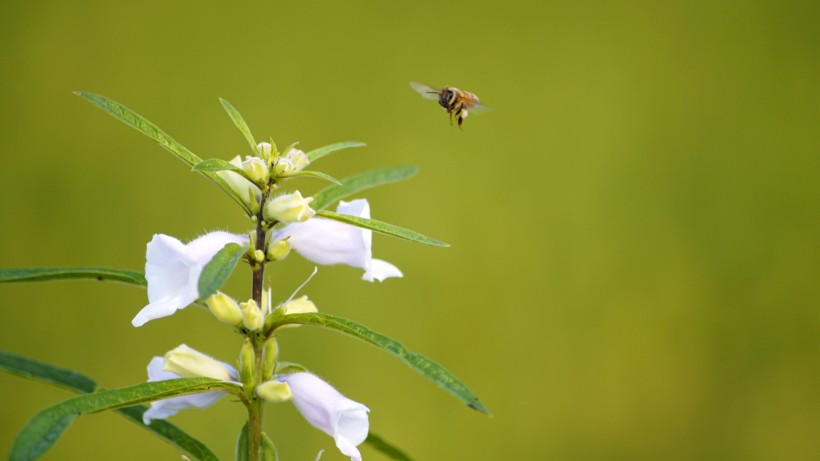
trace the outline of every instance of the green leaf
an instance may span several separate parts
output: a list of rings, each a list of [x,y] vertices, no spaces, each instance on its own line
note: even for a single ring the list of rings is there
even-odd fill
[[[278,452],[275,446],[272,441],[267,434],[263,432],[260,447],[260,461],[279,461],[279,457]]]
[[[286,178],[305,177],[311,177],[324,180],[338,185],[342,184],[340,181],[325,173],[316,171],[312,171],[306,170],[307,171],[302,171],[291,174]]]
[[[74,416],[127,407],[150,401],[163,399],[179,395],[216,391],[224,391],[241,395],[241,388],[238,384],[207,378],[182,378],[172,380],[144,383],[125,388],[101,391],[75,397],[43,410],[31,419],[15,439],[9,459],[13,461],[25,461],[37,459],[50,448]]]
[[[243,426],[238,436],[236,444],[236,461],[248,461],[249,458],[248,453],[248,426],[247,421]]]
[[[331,219],[374,231],[383,234],[388,235],[415,242],[433,246],[444,247],[449,247],[449,244],[408,229],[397,226],[377,220],[362,218],[334,212],[327,210],[321,210],[317,212],[317,216]]]
[[[310,162],[313,162],[333,152],[347,148],[360,147],[367,145],[361,142],[340,142],[315,149],[308,152],[306,154]]]
[[[17,375],[28,378],[39,380],[78,392],[87,393],[91,392],[96,388],[96,383],[90,378],[78,372],[62,368],[12,353],[4,351],[0,351],[0,368]]]
[[[406,179],[414,175],[418,172],[418,167],[414,166],[406,166],[402,167],[393,167],[374,170],[354,175],[341,180],[341,185],[328,187],[315,194],[311,207],[316,210],[321,210],[341,199],[367,189],[381,185],[399,181]]]
[[[77,268],[16,268],[0,269],[0,283],[7,282],[19,282],[42,281],[73,279],[93,279],[101,281],[115,281],[135,285],[144,286],[148,285],[142,272],[140,272],[103,268],[83,267]]]
[[[117,412],[121,414],[139,426],[152,432],[156,435],[188,455],[192,460],[209,461],[220,461],[217,457],[208,447],[198,440],[192,437],[174,425],[164,420],[152,420],[150,425],[145,425],[142,418],[143,413],[149,408],[143,405],[134,406],[118,409]]]
[[[82,97],[127,125],[135,129],[158,143],[172,154],[192,168],[203,160],[171,137],[150,121],[123,105],[104,96],[88,92],[79,91],[74,93]],[[199,172],[218,185],[249,213],[251,212],[243,202],[242,198],[237,195],[215,172],[207,171]]]
[[[257,148],[257,144],[254,139],[248,126],[241,115],[227,100],[220,98],[220,102],[237,128],[240,130],[252,149],[252,155],[256,156],[258,155]]]
[[[199,295],[201,299],[206,299],[220,289],[224,283],[233,271],[246,251],[248,247],[234,243],[230,243],[224,246],[203,269],[199,279],[198,288]]]
[[[396,447],[370,431],[364,443],[368,445],[372,448],[380,452],[391,459],[401,461],[414,461],[408,455]]]
[[[347,319],[323,313],[310,313],[308,314],[293,314],[284,316],[274,322],[270,332],[283,325],[294,324],[317,326],[335,330],[362,340],[387,352],[400,360],[446,391],[463,401],[471,408],[485,414],[489,414],[488,410],[481,404],[479,400],[465,384],[442,366],[423,356],[412,352],[399,342],[374,331],[363,325]]]

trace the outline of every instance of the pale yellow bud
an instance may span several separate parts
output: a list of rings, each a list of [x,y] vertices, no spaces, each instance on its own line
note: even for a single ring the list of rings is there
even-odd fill
[[[278,177],[283,177],[288,176],[295,171],[294,166],[290,159],[286,158],[279,158],[275,163],[273,168],[274,174]]]
[[[259,385],[256,389],[257,395],[269,402],[276,403],[285,402],[292,399],[293,395],[288,384],[287,383],[270,380]]]
[[[286,157],[291,163],[293,167],[293,171],[296,172],[300,171],[310,164],[308,156],[302,151],[294,148],[289,151]]]
[[[272,145],[266,142],[262,142],[257,145],[257,151],[261,158],[266,160],[271,158],[272,150]]]
[[[264,325],[264,318],[261,310],[253,299],[240,304],[243,315],[243,323],[246,328],[251,331],[258,331]]]
[[[299,222],[303,222],[317,214],[308,204],[313,201],[313,197],[304,198],[298,190],[290,194],[280,195],[267,203],[263,212],[265,220],[269,222],[277,221],[285,223]]]
[[[282,239],[284,240],[279,240],[269,245],[267,254],[270,261],[279,261],[287,257],[291,249],[291,245],[287,239]]]
[[[269,179],[269,170],[266,162],[260,158],[254,157],[247,157],[246,160],[241,165],[251,179],[257,183],[267,183]]]
[[[261,298],[262,305],[261,308],[263,316],[266,317],[271,313],[271,309],[272,301],[271,299],[272,295],[272,291],[270,287],[266,288],[268,289],[263,290]]]
[[[206,302],[210,311],[214,314],[217,319],[224,323],[234,326],[238,326],[242,324],[243,318],[242,310],[234,299],[227,295],[221,292],[217,292],[209,297]]]
[[[265,253],[261,250],[258,249],[254,251],[254,261],[262,263],[265,259]]]
[[[230,372],[224,364],[214,359],[183,344],[165,354],[164,359],[164,370],[174,373],[182,377],[207,377],[227,381],[231,379]]]
[[[285,315],[310,313],[314,313],[318,312],[318,310],[313,302],[309,300],[306,295],[288,302],[282,306],[284,316]]]

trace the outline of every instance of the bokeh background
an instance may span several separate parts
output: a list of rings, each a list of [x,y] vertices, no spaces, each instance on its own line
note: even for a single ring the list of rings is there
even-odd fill
[[[820,244],[820,3],[808,1],[444,2],[207,2],[7,1],[0,3],[0,211],[0,266],[104,266],[142,270],[146,243],[158,232],[189,239],[214,228],[243,232],[248,224],[229,198],[146,138],[71,93],[90,90],[120,101],[153,121],[203,158],[245,155],[246,145],[217,102],[226,97],[244,114],[256,136],[308,149],[343,140],[367,141],[368,147],[335,154],[316,166],[337,177],[380,166],[419,165],[416,179],[367,192],[375,217],[448,241],[450,249],[428,248],[376,235],[375,255],[399,265],[406,278],[373,285],[359,280],[360,271],[345,267],[322,268],[306,290],[323,311],[357,320],[442,363],[468,383],[494,413],[491,419],[470,410],[400,363],[372,347],[329,331],[305,328],[285,332],[282,358],[304,363],[349,396],[370,406],[372,429],[421,460],[728,460],[817,459],[820,454]],[[145,290],[117,284],[64,282],[0,286],[0,348],[83,371],[108,389],[142,382],[149,359],[184,342],[229,362],[238,352],[238,337],[196,308],[135,330],[129,320],[146,302]],[[113,413],[78,419],[45,459],[180,459],[172,448]],[[5,374],[0,375],[0,451],[7,453],[15,434],[36,411],[71,394]],[[266,425],[285,460],[310,460],[324,447],[324,460],[343,460],[330,438],[308,426],[291,405],[269,408]],[[172,419],[228,460],[244,415],[240,405],[225,399],[207,411],[188,411]],[[449,125],[444,111],[410,91],[410,79],[475,91],[493,111],[467,119],[463,132]],[[296,255],[272,268],[277,296],[285,298],[313,269]],[[241,269],[227,287],[237,298],[249,292],[249,271]],[[310,194],[325,184],[305,179],[297,187]],[[386,459],[365,446],[365,460]]]

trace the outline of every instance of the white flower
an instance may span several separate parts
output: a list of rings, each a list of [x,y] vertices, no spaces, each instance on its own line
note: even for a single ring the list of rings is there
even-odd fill
[[[224,392],[217,391],[213,392],[185,395],[152,402],[149,409],[143,415],[143,423],[150,424],[152,419],[165,419],[176,414],[181,410],[189,408],[206,408],[214,403],[226,393]],[[148,381],[151,382],[180,378],[177,374],[164,370],[166,360],[162,357],[154,357],[149,364],[147,368],[149,377]],[[236,371],[230,365],[224,364],[230,370],[233,376],[236,376]]]
[[[361,454],[357,448],[367,437],[369,429],[368,408],[364,405],[347,398],[323,380],[312,374],[303,372],[277,376],[276,381],[287,383],[293,396],[292,400],[300,412],[310,424],[334,438],[336,445],[343,454],[351,457],[351,461],[361,461]]]
[[[403,277],[402,272],[395,266],[385,261],[372,258],[372,231],[333,220],[315,217],[305,222],[289,224],[278,231],[272,236],[272,242],[289,237],[288,241],[293,249],[312,262],[325,265],[344,264],[364,269],[365,273],[361,279],[371,282],[375,279],[381,281],[390,277]],[[366,199],[359,199],[350,202],[340,201],[336,209],[338,213],[370,219],[369,204]]]
[[[229,243],[244,245],[248,237],[235,235],[225,232],[212,232],[196,239],[186,245],[174,237],[157,233],[147,245],[147,259],[145,270],[149,303],[131,321],[135,327],[143,326],[148,321],[171,315],[178,310],[184,308],[199,298],[198,283],[203,268],[219,250]]]

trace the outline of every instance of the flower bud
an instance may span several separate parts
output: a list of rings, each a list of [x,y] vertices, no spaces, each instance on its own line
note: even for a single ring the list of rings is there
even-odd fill
[[[254,260],[258,263],[264,262],[265,258],[265,253],[261,250],[258,249],[254,251],[253,256]]]
[[[231,379],[230,371],[223,363],[216,360],[183,344],[166,353],[164,357],[165,360],[163,369],[176,374],[182,377],[207,377],[227,381]]]
[[[239,174],[228,170],[215,172],[230,188],[235,194],[247,207],[252,209],[257,207],[262,195],[261,191],[258,186]],[[236,156],[229,162],[235,166],[244,169],[243,163],[240,156]]]
[[[252,388],[255,382],[255,362],[256,362],[254,349],[250,339],[246,337],[241,350],[239,360],[241,381],[243,385],[248,392],[252,392]]]
[[[290,387],[287,383],[276,381],[267,381],[257,386],[256,391],[257,395],[261,397],[268,402],[277,403],[288,401],[293,397]]]
[[[308,299],[307,294],[301,297],[288,302],[282,306],[283,315],[311,313],[316,313],[318,310],[313,302]]]
[[[287,257],[291,249],[291,245],[288,239],[283,239],[275,242],[269,245],[267,255],[269,260],[274,261],[279,261]]]
[[[217,292],[209,297],[206,301],[209,309],[215,316],[219,320],[224,323],[234,326],[241,326],[243,319],[242,311],[237,302],[229,296],[221,292]]]
[[[274,174],[278,177],[283,177],[288,176],[295,171],[294,166],[291,160],[287,158],[279,158],[275,163],[273,167]]]
[[[296,172],[300,171],[310,164],[308,156],[302,151],[298,149],[293,148],[288,153],[286,157],[291,163],[293,167],[293,171]]]
[[[272,148],[272,144],[265,142],[260,142],[257,146],[257,151],[261,158],[267,160],[271,158]]]
[[[243,323],[246,328],[251,331],[258,331],[263,326],[264,320],[261,310],[253,299],[240,304],[243,315]]]
[[[313,197],[304,198],[298,190],[290,194],[281,195],[273,199],[266,204],[263,213],[264,218],[269,222],[277,221],[285,223],[300,222],[304,222],[316,214],[316,213],[308,204],[313,201]]]
[[[245,161],[241,163],[243,168],[251,179],[257,183],[268,183],[270,173],[266,162],[260,158],[254,157],[247,157]]]
[[[265,380],[271,379],[278,359],[278,343],[274,337],[270,337],[265,343],[263,350],[263,374],[262,378]]]

